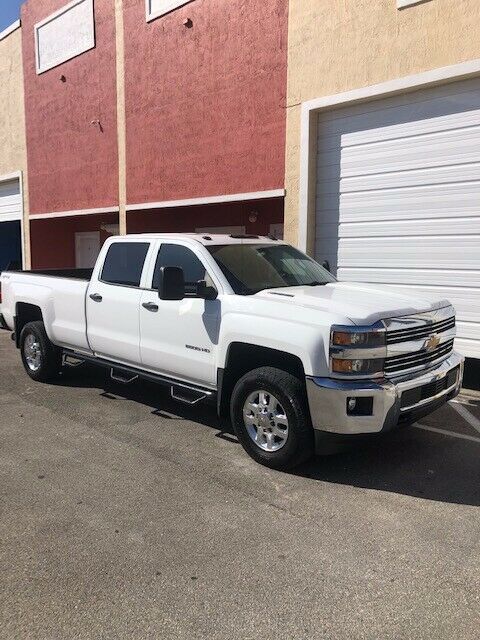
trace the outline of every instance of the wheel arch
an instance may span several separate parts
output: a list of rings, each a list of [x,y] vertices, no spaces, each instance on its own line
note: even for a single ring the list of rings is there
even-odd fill
[[[17,302],[16,306],[15,325],[15,343],[17,348],[20,348],[20,339],[21,333],[25,325],[33,321],[44,321],[42,310],[40,306],[24,302]]]
[[[217,370],[217,411],[220,416],[228,415],[230,399],[235,383],[246,373],[254,369],[267,366],[274,367],[292,374],[304,383],[305,377],[305,370],[301,359],[297,355],[272,348],[260,346],[256,344],[236,341],[231,343],[228,347],[225,360],[225,367]]]

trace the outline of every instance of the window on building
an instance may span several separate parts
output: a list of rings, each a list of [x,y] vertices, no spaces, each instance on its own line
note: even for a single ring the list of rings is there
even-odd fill
[[[119,242],[111,245],[106,256],[101,276],[102,281],[110,284],[123,285],[137,287],[140,285],[141,277],[145,260],[149,247],[149,243],[139,243]]]
[[[191,295],[196,294],[197,288],[197,283],[202,280],[206,280],[208,286],[213,285],[206,271],[205,267],[193,251],[183,245],[163,244],[158,254],[153,277],[152,286],[153,289],[158,289],[160,268],[167,266],[179,267],[183,269],[185,282],[185,289],[186,293]]]
[[[193,0],[146,0],[146,18],[147,22],[152,20],[171,11],[192,1]]]
[[[37,74],[42,73],[94,47],[95,43],[94,10],[93,0],[73,0],[34,26],[36,63]]]

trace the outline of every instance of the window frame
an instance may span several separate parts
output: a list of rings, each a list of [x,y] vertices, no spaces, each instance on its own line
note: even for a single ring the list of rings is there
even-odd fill
[[[191,251],[204,267],[206,272],[216,288],[218,295],[223,291],[223,287],[216,274],[212,265],[208,264],[211,258],[209,254],[207,256],[209,260],[205,260],[203,255],[196,251],[196,248],[187,243],[168,240],[163,240],[152,246],[151,257],[149,261],[149,270],[146,276],[146,285],[145,290],[158,293],[158,290],[152,287],[158,256],[163,245],[169,245],[180,246]],[[184,298],[193,299],[204,299],[197,295],[192,293],[186,293]],[[218,266],[214,261],[214,267]]]
[[[150,265],[151,260],[152,244],[151,242],[143,240],[133,240],[129,241],[115,241],[110,243],[106,249],[104,256],[102,260],[100,272],[97,277],[98,282],[110,286],[127,288],[137,290],[146,290],[144,284],[145,275]],[[112,247],[121,244],[144,244],[148,246],[140,276],[139,285],[134,285],[111,282],[103,279],[103,273],[108,255],[109,252]]]
[[[166,7],[163,9],[152,10],[152,4],[153,0],[145,0],[145,5],[146,21],[147,23],[152,21],[175,10],[180,7],[186,5],[194,0],[165,0],[167,3]]]
[[[55,68],[76,57],[96,47],[96,40],[95,17],[94,4],[93,0],[72,0],[34,25],[35,61],[36,73],[39,75],[51,69]],[[92,21],[92,40],[85,48],[64,58],[60,61],[53,64],[48,64],[45,66],[41,66],[40,61],[41,60],[39,46],[40,46],[39,31],[47,24],[56,20],[78,5],[86,2],[91,13]]]

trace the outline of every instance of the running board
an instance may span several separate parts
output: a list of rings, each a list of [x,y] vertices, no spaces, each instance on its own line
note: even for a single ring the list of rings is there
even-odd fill
[[[110,370],[110,376],[113,381],[124,384],[128,384],[137,379],[142,379],[169,387],[170,393],[172,399],[189,405],[194,405],[203,400],[215,399],[217,395],[216,390],[210,389],[163,376],[150,373],[125,365],[119,365],[111,361],[89,355],[68,350],[64,350],[63,357],[63,362],[68,366],[75,366],[88,362],[106,368]]]

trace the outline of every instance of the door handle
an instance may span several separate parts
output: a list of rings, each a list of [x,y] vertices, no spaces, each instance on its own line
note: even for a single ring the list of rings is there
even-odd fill
[[[99,294],[93,293],[95,294],[90,294],[89,296],[93,301],[97,302],[101,302],[103,298],[101,298],[103,297]]]
[[[144,302],[146,303],[142,303],[142,306],[149,311],[154,312],[158,311],[159,308],[158,305],[152,302]]]

